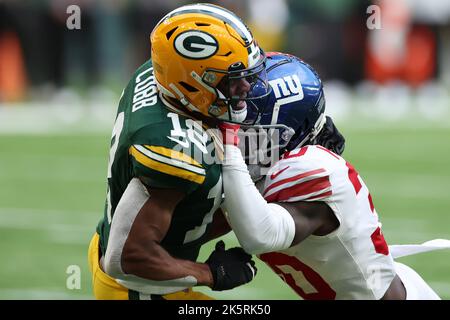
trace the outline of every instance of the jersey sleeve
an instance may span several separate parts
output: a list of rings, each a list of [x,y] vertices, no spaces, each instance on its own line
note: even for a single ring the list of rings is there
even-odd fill
[[[139,138],[139,135],[129,147],[129,153],[132,165],[133,175],[139,178],[149,187],[178,189],[189,194],[205,182],[206,175],[206,167],[189,155],[199,153],[192,149],[196,147],[192,144],[188,150],[193,152],[184,152],[184,150],[175,146],[164,134],[164,127],[160,131],[156,126],[152,131],[147,133],[144,138]]]
[[[189,118],[170,111],[163,103],[157,94],[156,85],[151,61],[148,61],[136,71],[132,81],[126,89],[121,102],[126,113],[125,125],[127,132],[127,139],[125,145],[130,163],[129,167],[133,176],[138,177],[149,187],[162,188],[172,188],[180,190],[189,194],[205,182],[207,165],[203,158],[198,156],[203,154],[199,146],[194,143],[192,137],[198,134],[195,130],[198,126]]]
[[[333,194],[333,190],[330,177],[333,169],[329,162],[323,155],[317,154],[321,150],[316,150],[315,146],[308,146],[292,151],[286,155],[273,167],[269,171],[266,177],[263,194],[264,198],[269,202],[286,202],[309,201],[325,201],[330,200]]]

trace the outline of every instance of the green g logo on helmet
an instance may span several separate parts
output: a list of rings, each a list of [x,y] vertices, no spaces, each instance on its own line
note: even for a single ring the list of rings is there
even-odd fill
[[[190,30],[179,34],[174,41],[174,46],[177,53],[186,58],[191,59],[205,59],[210,57],[214,55],[217,51],[219,46],[217,40],[210,34],[203,31],[194,30]]]

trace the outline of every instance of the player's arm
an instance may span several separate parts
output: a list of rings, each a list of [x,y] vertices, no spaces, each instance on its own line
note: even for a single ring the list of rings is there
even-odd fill
[[[223,208],[219,208],[214,214],[212,223],[208,233],[206,237],[206,241],[210,241],[217,238],[222,236],[228,233],[232,230],[226,218],[222,209]]]
[[[291,244],[293,246],[299,243],[311,235],[321,236],[326,235],[333,231],[339,226],[339,222],[329,206],[324,202],[310,202],[298,201],[298,202],[282,203],[278,202],[273,204],[282,207],[288,211],[294,221],[295,227],[295,231],[294,238]]]
[[[225,159],[223,167],[223,180],[225,196],[225,205],[227,209],[229,222],[241,245],[248,253],[255,254],[286,249],[300,242],[313,233],[320,234],[326,234],[334,227],[330,225],[333,215],[331,209],[324,203],[317,202],[275,203],[268,203],[259,192],[251,179],[240,151],[233,143],[225,143]]]
[[[176,259],[169,255],[167,251],[161,247],[160,243],[164,237],[168,230],[176,205],[184,198],[185,194],[179,191],[172,189],[153,189],[148,190],[150,196],[139,211],[132,225],[129,233],[124,245],[121,260],[122,269],[124,274],[132,274],[146,279],[155,280],[163,280],[178,279],[190,277],[195,278],[198,285],[205,285],[212,286],[213,282],[212,274],[208,265],[203,263],[196,263],[186,260]]]
[[[254,266],[250,256],[235,248],[225,251],[224,248],[214,251],[206,263],[198,263],[172,257],[160,244],[168,230],[175,207],[185,197],[184,193],[173,189],[149,189],[148,192],[140,180],[135,178],[129,184],[116,209],[111,228],[104,264],[105,272],[117,279],[132,282],[134,287],[138,284],[144,291],[146,285],[168,287],[191,287],[197,285],[206,285],[218,290],[229,289],[249,281],[253,278],[255,270],[252,270]],[[225,276],[221,270],[225,270]]]

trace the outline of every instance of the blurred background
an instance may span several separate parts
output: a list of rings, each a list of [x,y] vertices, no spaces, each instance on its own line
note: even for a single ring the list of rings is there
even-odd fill
[[[110,135],[120,94],[136,68],[150,58],[149,35],[156,23],[167,13],[177,7],[194,1],[166,0],[46,0],[16,1],[0,0],[0,236],[0,251],[4,257],[0,266],[0,299],[92,299],[86,252],[89,240],[102,214],[106,188],[106,173]],[[283,51],[297,55],[313,66],[324,80],[327,110],[347,138],[346,159],[353,163],[369,187],[382,222],[385,237],[390,244],[419,243],[435,238],[450,238],[450,2],[446,0],[322,0],[312,1],[290,0],[225,0],[221,1],[203,1],[221,5],[235,12],[246,21],[264,51]],[[210,294],[218,298],[237,299],[297,299],[296,295],[270,270],[259,262],[260,273],[252,283],[232,291]],[[417,270],[444,299],[450,299],[450,251],[441,251],[400,259]],[[70,285],[71,265],[80,267],[80,286]],[[206,245],[200,258],[205,260],[213,245]],[[229,246],[237,243],[233,234],[224,237]],[[79,26],[74,17],[78,7],[80,15]]]

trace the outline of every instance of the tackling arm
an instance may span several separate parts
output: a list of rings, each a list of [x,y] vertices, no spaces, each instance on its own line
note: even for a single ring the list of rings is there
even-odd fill
[[[242,246],[248,253],[255,254],[285,249],[291,246],[295,233],[295,224],[293,218],[285,208],[275,204],[270,204],[262,197],[252,181],[240,151],[235,145],[225,145],[225,160],[223,166],[223,181],[225,197],[225,206],[227,210],[229,222],[239,241]]]
[[[225,161],[223,167],[223,177],[224,191],[226,196],[225,203],[230,224],[243,248],[250,254],[257,254],[285,249],[300,242],[313,233],[320,235],[329,233],[336,226],[328,224],[328,220],[334,216],[329,207],[325,203],[317,202],[273,203],[268,203],[259,192],[252,181],[239,149],[233,145],[225,145]]]

